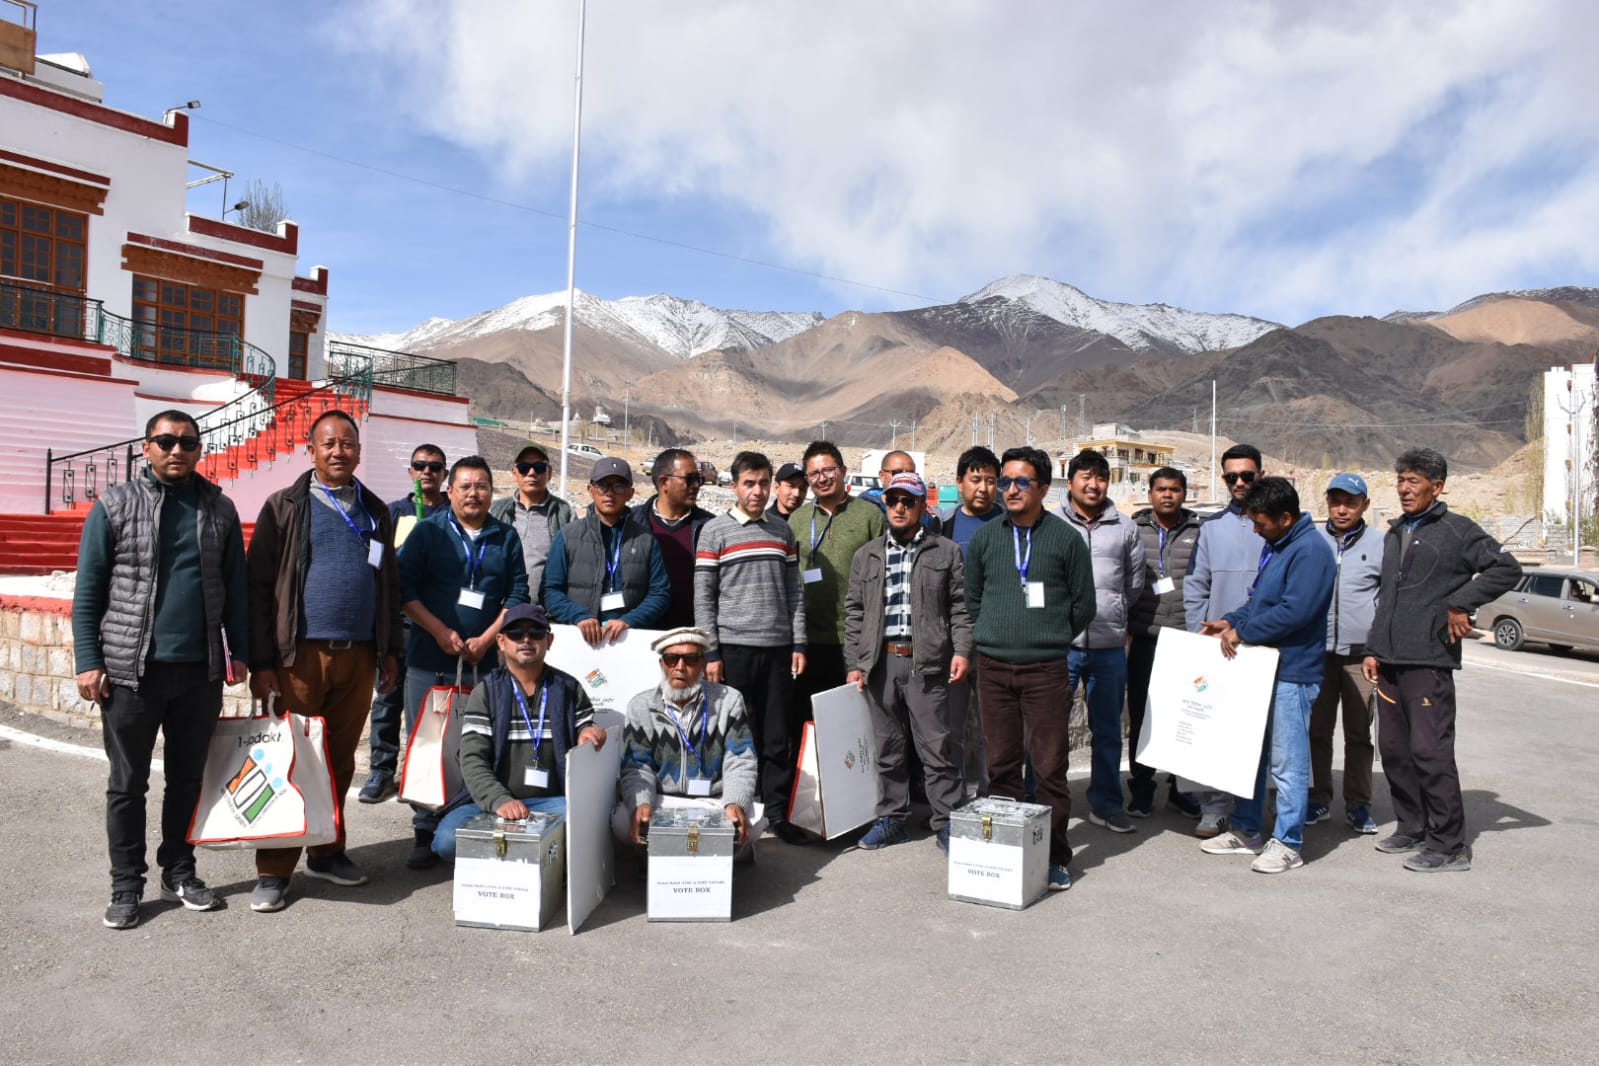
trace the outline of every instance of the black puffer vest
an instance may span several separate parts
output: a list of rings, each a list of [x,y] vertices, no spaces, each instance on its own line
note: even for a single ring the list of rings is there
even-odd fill
[[[563,528],[567,566],[566,594],[575,603],[589,611],[595,619],[601,617],[600,605],[607,578],[604,545],[598,515],[591,514]],[[655,542],[650,526],[638,520],[636,511],[625,511],[619,581],[628,611],[636,608],[650,592],[650,550]]]

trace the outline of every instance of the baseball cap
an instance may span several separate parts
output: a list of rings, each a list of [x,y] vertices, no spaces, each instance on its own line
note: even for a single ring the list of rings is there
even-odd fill
[[[889,492],[898,491],[905,492],[917,497],[925,498],[926,492],[925,482],[919,474],[913,472],[899,473],[892,477],[888,485],[882,492],[886,496]]]
[[[633,481],[633,475],[629,464],[623,459],[616,457],[603,457],[596,461],[592,469],[589,480],[590,484],[596,484],[609,477],[620,477],[631,485]]]
[[[542,461],[549,461],[548,453],[542,446],[530,442],[522,447],[516,456],[516,462],[530,461],[530,457]]]
[[[1346,472],[1337,475],[1328,483],[1327,492],[1342,491],[1354,496],[1369,496],[1368,489],[1364,480],[1360,475]]]
[[[803,478],[804,474],[800,466],[791,462],[781,464],[774,476],[774,481],[784,481],[796,477]]]
[[[535,629],[549,632],[550,622],[546,609],[539,604],[529,603],[519,605],[508,609],[502,627],[502,631],[519,624],[530,625]]]

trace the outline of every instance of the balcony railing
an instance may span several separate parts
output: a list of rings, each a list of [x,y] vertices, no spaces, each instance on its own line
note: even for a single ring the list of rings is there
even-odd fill
[[[81,295],[42,288],[7,279],[0,279],[0,327],[64,338],[94,340],[102,310],[101,302]]]
[[[327,364],[329,377],[359,378],[364,371],[374,385],[388,386],[454,397],[456,388],[456,364],[450,361],[409,353],[376,348],[339,341],[330,341],[327,345]]]

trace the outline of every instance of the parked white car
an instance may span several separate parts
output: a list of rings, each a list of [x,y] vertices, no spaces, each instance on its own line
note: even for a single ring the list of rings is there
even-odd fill
[[[574,442],[568,444],[567,449],[568,454],[594,459],[602,458],[604,453],[596,447],[586,443]]]

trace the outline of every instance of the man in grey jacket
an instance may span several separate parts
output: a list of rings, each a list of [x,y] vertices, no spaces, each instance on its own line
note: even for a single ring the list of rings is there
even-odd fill
[[[1328,519],[1320,530],[1336,557],[1337,575],[1329,617],[1324,676],[1312,709],[1309,730],[1312,777],[1306,825],[1329,818],[1332,795],[1332,765],[1333,739],[1341,705],[1344,737],[1343,792],[1346,822],[1356,833],[1375,834],[1378,828],[1370,813],[1373,759],[1371,703],[1373,688],[1362,673],[1365,644],[1375,610],[1384,553],[1382,532],[1363,521],[1370,502],[1365,480],[1355,473],[1341,473],[1330,481],[1326,494]]]
[[[1244,605],[1258,573],[1264,545],[1242,503],[1254,483],[1264,475],[1261,452],[1254,446],[1240,443],[1228,448],[1221,456],[1222,476],[1232,500],[1227,508],[1203,521],[1183,585],[1183,601],[1187,630],[1199,633],[1207,619],[1220,619]],[[1199,794],[1203,813],[1194,835],[1213,839],[1226,830],[1233,798],[1225,792],[1205,791]]]
[[[923,769],[926,795],[933,811],[930,823],[940,848],[947,851],[949,814],[962,799],[962,785],[948,708],[949,686],[967,676],[972,645],[971,626],[965,607],[965,582],[961,551],[952,541],[924,527],[927,487],[915,472],[895,475],[883,492],[889,532],[863,546],[852,559],[845,601],[845,658],[849,679],[867,693],[873,725],[878,775],[877,819],[860,841],[861,848],[871,850],[907,840],[910,799],[905,730],[907,722]]]
[[[1519,562],[1472,521],[1450,511],[1440,499],[1447,475],[1447,460],[1432,449],[1415,449],[1400,455],[1395,464],[1402,515],[1391,523],[1386,535],[1380,592],[1362,666],[1366,680],[1376,685],[1379,704],[1379,746],[1397,820],[1397,830],[1375,846],[1384,853],[1415,853],[1403,865],[1414,872],[1469,871],[1471,859],[1465,840],[1464,811],[1454,753],[1455,719],[1454,672],[1461,664],[1460,641],[1471,632],[1469,613],[1514,587],[1522,572]]]
[[[529,443],[520,450],[511,468],[515,490],[508,496],[493,502],[489,509],[490,516],[515,528],[521,543],[530,592],[535,602],[539,598],[544,569],[556,534],[575,519],[571,504],[548,490],[552,467],[547,452],[537,444]]]
[[[1091,778],[1088,791],[1090,823],[1118,833],[1132,832],[1135,827],[1125,811],[1120,776],[1123,728],[1123,710],[1127,680],[1126,638],[1129,609],[1139,596],[1144,584],[1144,548],[1135,524],[1119,511],[1108,495],[1110,467],[1103,453],[1087,448],[1073,457],[1068,466],[1068,500],[1062,507],[1062,516],[1088,547],[1094,574],[1096,612],[1092,623],[1073,641],[1069,656],[1069,691],[1074,694],[1079,684],[1084,685],[1091,736]]]

